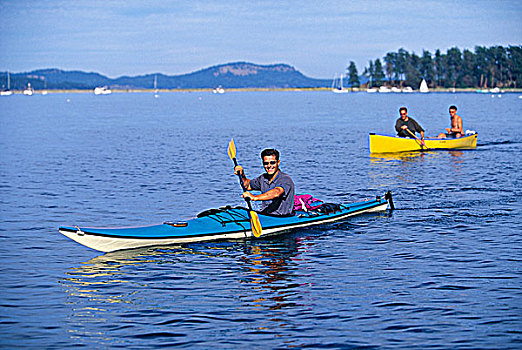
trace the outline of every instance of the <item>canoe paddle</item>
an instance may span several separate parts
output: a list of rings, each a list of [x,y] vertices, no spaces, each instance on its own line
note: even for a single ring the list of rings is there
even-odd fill
[[[255,237],[260,237],[262,232],[262,227],[258,215],[252,208],[250,198],[244,198],[247,204],[249,209],[248,213],[251,225],[252,232]],[[234,163],[236,167],[238,164],[236,158],[236,150],[234,142],[232,138],[228,146],[228,154],[230,158]],[[237,176],[238,174],[240,184],[244,192],[248,191],[246,190],[242,176],[238,171]]]
[[[417,143],[421,146],[421,149],[423,149],[423,147],[427,150],[429,151],[430,150],[418,137],[407,128],[405,130],[416,139]]]

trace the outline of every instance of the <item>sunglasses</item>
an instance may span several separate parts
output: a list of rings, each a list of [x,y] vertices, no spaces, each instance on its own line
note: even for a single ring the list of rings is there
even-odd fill
[[[265,166],[270,165],[274,165],[278,162],[276,161],[271,161],[267,162],[263,162],[264,167]]]

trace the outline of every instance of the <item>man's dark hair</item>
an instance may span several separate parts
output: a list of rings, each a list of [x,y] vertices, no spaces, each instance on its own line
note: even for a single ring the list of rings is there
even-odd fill
[[[456,111],[457,111],[457,107],[454,105],[453,105],[449,107],[449,110],[453,110],[452,109]]]
[[[403,110],[407,112],[407,108],[405,107],[400,107],[399,112],[403,111]]]
[[[278,151],[275,149],[264,149],[261,153],[261,159],[262,159],[267,156],[275,156],[276,160],[279,160],[279,151]]]

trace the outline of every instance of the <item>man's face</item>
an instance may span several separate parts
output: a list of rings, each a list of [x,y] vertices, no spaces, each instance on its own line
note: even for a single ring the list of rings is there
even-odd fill
[[[452,109],[450,109],[449,112],[450,116],[453,117],[455,116],[456,112],[456,110]]]
[[[400,116],[404,121],[407,117],[407,111],[405,110],[401,110],[400,112]]]
[[[280,162],[278,159],[277,161],[275,156],[266,156],[264,157],[263,158],[263,165],[267,174],[272,175],[276,173],[278,171]]]

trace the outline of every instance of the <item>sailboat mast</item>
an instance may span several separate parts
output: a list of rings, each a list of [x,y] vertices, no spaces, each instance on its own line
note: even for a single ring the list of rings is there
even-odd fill
[[[159,97],[158,93],[157,84],[157,74],[155,74],[154,79],[154,98],[158,98]]]

